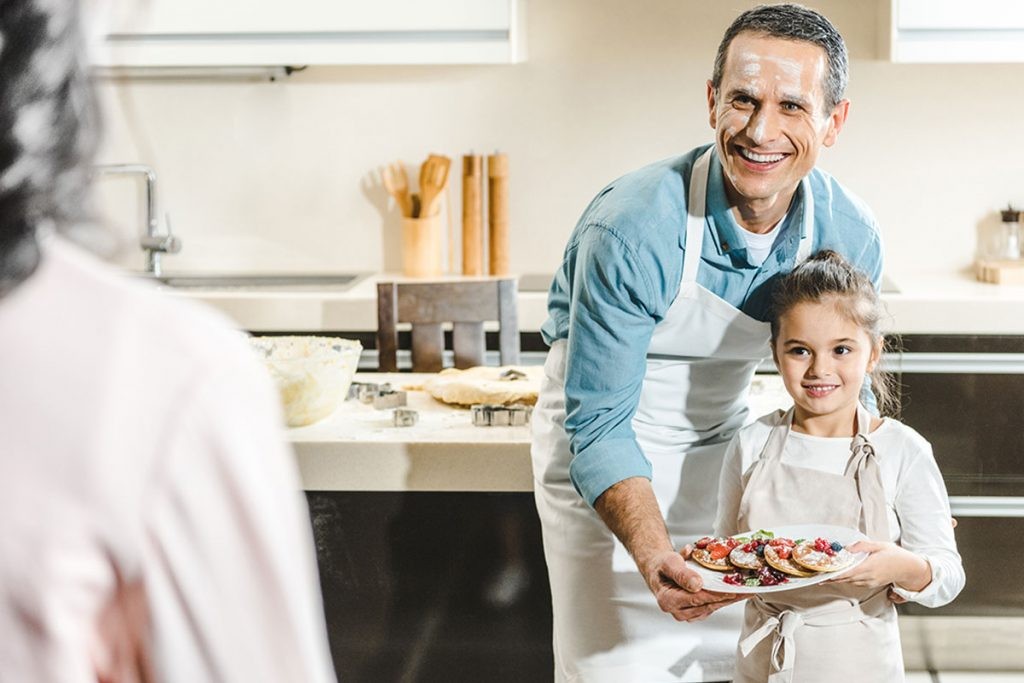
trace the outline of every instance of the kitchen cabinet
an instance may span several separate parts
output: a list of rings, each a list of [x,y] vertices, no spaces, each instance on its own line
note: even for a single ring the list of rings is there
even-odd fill
[[[895,62],[940,63],[1024,62],[1024,4],[1003,0],[883,0],[881,16],[882,52]]]
[[[164,67],[359,64],[495,64],[522,61],[524,0],[375,0],[371,2],[335,2],[331,0],[293,0],[287,3],[270,0],[220,0],[214,4],[202,0],[153,0],[147,3],[119,3],[106,22],[105,38],[94,61],[100,67]]]

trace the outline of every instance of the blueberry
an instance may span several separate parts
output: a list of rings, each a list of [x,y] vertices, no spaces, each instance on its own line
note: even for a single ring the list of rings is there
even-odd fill
[[[840,543],[839,543],[835,541],[834,540],[831,544],[831,549],[836,552],[842,551],[843,547]]]

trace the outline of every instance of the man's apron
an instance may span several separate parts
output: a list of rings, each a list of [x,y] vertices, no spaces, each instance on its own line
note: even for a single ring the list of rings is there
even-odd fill
[[[894,605],[888,599],[887,588],[867,589],[849,585],[825,583],[806,589],[768,594],[747,601],[735,675],[736,683],[807,683],[827,680],[838,672],[841,678],[862,683],[898,683],[904,680],[902,655]],[[857,434],[851,442],[851,456],[843,475],[788,465],[780,461],[792,422],[793,409],[780,415],[760,457],[751,469],[740,504],[737,523],[740,530],[770,528],[789,524],[814,523],[858,528],[874,541],[887,541],[889,535],[885,494],[875,453],[868,439],[871,418],[863,405],[857,408]]]
[[[564,427],[566,342],[559,339],[549,351],[539,399],[533,413],[533,461],[536,495],[552,592],[556,681],[638,683],[727,680],[732,675],[742,607],[738,604],[721,610],[702,622],[680,623],[661,611],[627,551],[574,489],[569,478],[570,448]],[[713,145],[694,165],[689,188],[684,265],[678,295],[652,335],[638,407],[632,421],[638,444],[653,467],[652,486],[676,548],[711,531],[716,511],[719,472],[728,440],[747,418],[749,385],[758,364],[769,356],[770,324],[757,321],[696,282],[705,231],[707,180]],[[813,242],[813,204],[807,179],[803,180],[804,226],[796,262],[806,260]]]

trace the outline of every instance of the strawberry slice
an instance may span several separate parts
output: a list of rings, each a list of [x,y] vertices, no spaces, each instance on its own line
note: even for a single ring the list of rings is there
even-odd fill
[[[721,559],[727,556],[735,546],[731,546],[726,542],[720,540],[716,540],[709,544],[706,549],[707,549],[712,559],[717,560]]]
[[[713,537],[705,536],[695,542],[695,547],[699,549],[704,549],[711,543],[715,540]]]

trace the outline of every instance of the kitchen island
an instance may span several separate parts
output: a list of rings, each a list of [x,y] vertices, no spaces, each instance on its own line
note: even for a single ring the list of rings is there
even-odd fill
[[[408,406],[419,413],[418,424],[408,427],[392,426],[392,410],[379,410],[353,399],[347,401],[332,415],[311,426],[289,429],[288,435],[297,456],[304,489],[311,491],[490,491],[525,492],[534,490],[530,454],[530,431],[528,426],[473,427],[469,409],[441,403],[423,391],[411,390],[408,394]],[[751,387],[751,419],[775,409],[793,404],[777,375],[757,375]],[[389,382],[394,389],[418,386],[430,375],[403,373],[357,373],[355,381],[373,383]]]

